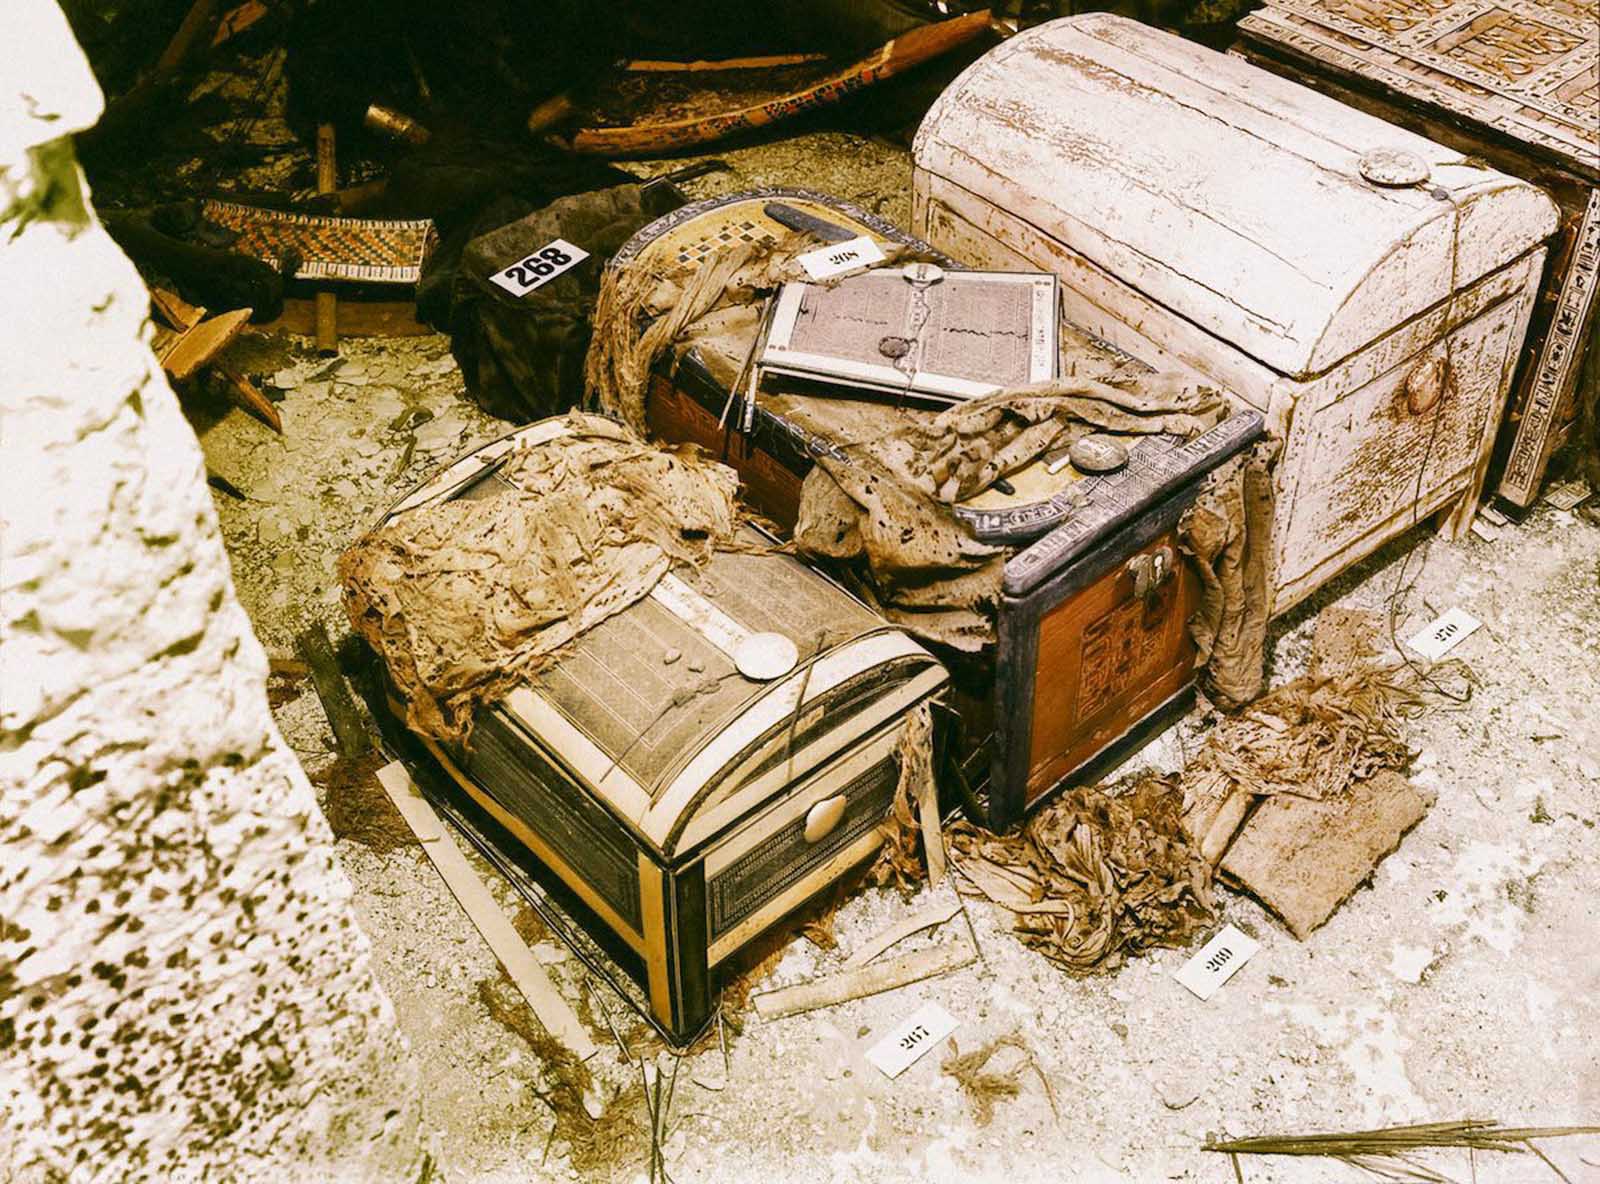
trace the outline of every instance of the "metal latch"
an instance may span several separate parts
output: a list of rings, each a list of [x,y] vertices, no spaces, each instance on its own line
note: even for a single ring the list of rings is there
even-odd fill
[[[1174,566],[1174,556],[1170,547],[1163,546],[1154,551],[1136,555],[1127,562],[1125,569],[1134,579],[1134,595],[1148,605],[1172,573]]]

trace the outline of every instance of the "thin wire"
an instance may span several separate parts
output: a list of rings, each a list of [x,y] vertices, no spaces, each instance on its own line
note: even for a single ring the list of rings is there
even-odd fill
[[[1453,229],[1449,291],[1443,321],[1444,369],[1440,395],[1435,404],[1433,417],[1421,460],[1418,466],[1408,529],[1414,529],[1417,524],[1426,472],[1450,396],[1455,392],[1454,331],[1451,315],[1455,310],[1459,275],[1459,256],[1461,225],[1461,209],[1453,194],[1437,188],[1451,206],[1455,225]],[[1431,535],[1418,547],[1408,550],[1402,558],[1395,586],[1388,599],[1386,610],[1389,639],[1403,662],[1419,680],[1423,681],[1442,697],[1459,704],[1465,704],[1472,699],[1472,680],[1467,678],[1465,692],[1458,693],[1445,687],[1411,658],[1398,639],[1398,614],[1402,599],[1410,596],[1425,569],[1432,540]],[[1423,555],[1415,575],[1407,582],[1406,576],[1412,557],[1419,549]]]

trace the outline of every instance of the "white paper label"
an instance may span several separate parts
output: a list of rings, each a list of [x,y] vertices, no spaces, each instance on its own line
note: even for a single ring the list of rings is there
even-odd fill
[[[888,1077],[895,1078],[928,1051],[946,1038],[959,1026],[959,1022],[937,1003],[928,1002],[869,1049],[865,1055],[870,1062]]]
[[[1585,482],[1577,480],[1573,480],[1554,485],[1547,490],[1544,500],[1557,509],[1570,511],[1588,499],[1590,492]]]
[[[1408,640],[1406,644],[1414,651],[1435,662],[1480,627],[1481,623],[1458,606],[1447,611]]]
[[[563,239],[556,239],[490,277],[491,281],[517,297],[523,296],[589,258],[589,253]]]
[[[1481,516],[1474,519],[1469,528],[1474,535],[1486,542],[1494,542],[1500,535],[1500,527],[1492,523],[1485,518]]]
[[[885,261],[885,256],[874,239],[866,236],[859,236],[853,239],[808,252],[797,258],[813,280],[823,280],[852,271],[872,266]]]
[[[1260,943],[1230,924],[1206,943],[1199,952],[1173,975],[1177,981],[1202,1001],[1209,1000],[1218,989],[1258,951]]]

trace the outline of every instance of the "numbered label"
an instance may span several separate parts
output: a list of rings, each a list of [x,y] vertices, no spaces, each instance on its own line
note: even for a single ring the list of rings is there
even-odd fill
[[[1201,1000],[1207,1000],[1259,950],[1259,943],[1233,925],[1228,925],[1203,946],[1201,950],[1174,974],[1176,980]]]
[[[557,239],[491,276],[491,281],[516,296],[523,296],[570,269],[589,257],[589,253],[563,239]]]
[[[885,262],[886,258],[876,241],[866,236],[859,236],[853,239],[818,249],[799,256],[798,260],[812,279],[823,280]]]
[[[1431,660],[1436,661],[1479,628],[1482,623],[1460,608],[1452,608],[1405,642],[1409,648]]]
[[[865,1054],[868,1060],[888,1077],[894,1078],[947,1037],[959,1026],[959,1022],[938,1004],[929,1002],[873,1045]]]

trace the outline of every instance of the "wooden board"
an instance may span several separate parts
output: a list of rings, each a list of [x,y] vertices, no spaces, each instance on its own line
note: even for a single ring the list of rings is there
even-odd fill
[[[158,355],[163,367],[174,380],[186,380],[214,358],[240,333],[249,320],[252,311],[247,308],[224,313],[203,320],[189,328],[180,331]]]
[[[890,41],[865,58],[842,68],[827,62],[804,61],[729,68],[713,64],[705,71],[662,69],[668,63],[650,62],[650,68],[608,76],[576,114],[577,130],[551,139],[573,152],[617,157],[674,151],[754,129],[838,102],[846,97],[969,42],[989,29],[990,13],[986,10],[916,28]],[[697,75],[709,72],[714,77],[702,82]]]
[[[338,329],[341,337],[399,337],[429,335],[437,331],[416,319],[413,301],[364,301],[347,298],[340,301],[338,308]],[[309,336],[316,332],[316,309],[314,300],[301,298],[286,298],[279,318],[259,327],[264,332],[279,331]]]
[[[378,779],[394,805],[421,842],[430,860],[547,1032],[583,1060],[599,1050],[576,1013],[555,988],[547,973],[479,878],[456,843],[399,762],[392,762],[379,771]]]

